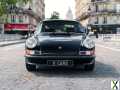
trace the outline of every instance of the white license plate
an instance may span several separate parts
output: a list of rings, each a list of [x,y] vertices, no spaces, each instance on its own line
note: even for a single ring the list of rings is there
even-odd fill
[[[54,66],[72,66],[73,65],[73,61],[71,60],[48,60],[47,63],[47,65]]]

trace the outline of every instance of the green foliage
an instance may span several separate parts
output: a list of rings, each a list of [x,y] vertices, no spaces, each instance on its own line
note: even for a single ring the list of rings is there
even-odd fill
[[[26,3],[25,4],[30,1],[32,0],[0,0],[0,15],[2,15],[8,12],[7,11],[8,6],[12,5],[16,5],[16,3],[24,3],[22,4]]]
[[[55,11],[51,14],[51,18],[49,19],[59,19],[59,13]]]

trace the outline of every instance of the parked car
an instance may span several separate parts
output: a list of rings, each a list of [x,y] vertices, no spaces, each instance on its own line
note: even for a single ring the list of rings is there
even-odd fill
[[[84,67],[85,70],[90,70],[91,72],[94,68],[95,64],[95,42],[88,36],[87,29],[82,26],[79,22],[70,20],[43,20],[38,26],[37,30],[32,37],[31,37],[26,40],[25,51],[26,52],[25,57],[25,61],[26,67],[28,71],[34,71],[38,68],[51,67],[64,67],[79,68]]]

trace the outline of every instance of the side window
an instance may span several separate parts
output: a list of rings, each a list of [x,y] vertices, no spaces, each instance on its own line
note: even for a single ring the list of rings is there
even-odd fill
[[[80,30],[81,33],[86,33],[86,29],[82,27]]]
[[[42,28],[42,23],[39,23],[34,34],[36,34],[36,35],[40,33]]]
[[[86,30],[82,25],[78,25],[78,33],[85,33],[86,31]]]

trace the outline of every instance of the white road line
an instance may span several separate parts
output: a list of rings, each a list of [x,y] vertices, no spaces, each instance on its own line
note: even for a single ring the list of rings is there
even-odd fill
[[[117,51],[120,52],[120,49],[118,49],[110,47],[108,47],[103,45],[97,44],[95,45],[97,46],[108,49],[113,51]]]
[[[2,47],[0,49],[1,49],[6,51],[11,50],[18,48],[24,47],[24,44],[15,44],[17,45],[13,45]]]

